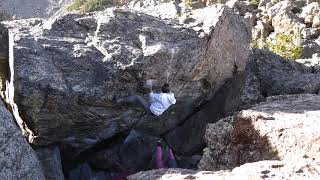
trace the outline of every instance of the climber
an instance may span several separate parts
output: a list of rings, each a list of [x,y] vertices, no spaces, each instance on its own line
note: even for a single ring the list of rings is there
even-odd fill
[[[133,95],[123,98],[119,98],[116,96],[114,96],[114,100],[118,103],[121,102],[125,102],[134,103],[139,105],[143,107],[148,114],[152,114],[158,116],[159,116],[172,105],[176,103],[176,100],[173,93],[171,92],[170,91],[170,87],[168,83],[166,83],[162,86],[161,91],[163,92],[159,93],[154,93],[152,90],[152,83],[151,81],[147,81],[148,88],[149,92],[149,102],[148,102],[142,97],[138,95]]]

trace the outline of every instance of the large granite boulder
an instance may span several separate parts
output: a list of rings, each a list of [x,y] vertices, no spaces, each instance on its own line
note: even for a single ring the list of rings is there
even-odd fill
[[[147,171],[142,171],[128,177],[128,180],[142,180],[140,179],[147,180],[158,180],[163,179],[170,180],[195,179],[215,179],[219,178],[219,175],[223,175],[228,173],[227,172],[215,173],[216,172],[204,171],[198,172],[193,170],[185,169],[157,169],[153,170]]]
[[[142,171],[128,177],[128,180],[158,180],[162,179],[171,180],[182,180],[187,179],[198,180],[209,180],[213,179],[218,180],[223,180],[246,179],[254,180],[277,179],[318,179],[319,175],[319,165],[311,161],[301,161],[295,164],[287,164],[281,161],[259,161],[261,162],[249,163],[245,164],[232,170],[210,171],[195,171],[187,169],[159,169],[148,171]]]
[[[10,112],[6,109],[2,102],[0,102],[0,145],[1,149],[0,158],[0,179],[8,180],[15,179],[40,180],[44,180],[44,176],[39,162],[34,151],[33,150],[24,138],[20,130],[16,125]]]
[[[208,125],[205,136],[205,139],[208,146],[205,150],[203,157],[198,166],[201,170],[212,170],[231,169],[243,164],[265,160],[279,160],[288,165],[292,166],[305,165],[305,163],[320,164],[319,153],[319,142],[320,134],[319,129],[320,101],[320,96],[309,94],[302,94],[300,95],[290,95],[269,97],[266,102],[263,102],[247,110],[242,111],[233,116],[222,119],[216,123]]]
[[[252,64],[254,67],[253,69],[254,73],[259,80],[261,84],[261,89],[262,93],[265,97],[267,96],[285,94],[316,93],[320,90],[320,75],[313,71],[313,68],[307,67],[297,62],[288,60],[267,51],[255,49],[249,58],[252,58],[254,63]]]
[[[91,146],[98,142],[111,137],[120,132],[130,129],[145,114],[141,109],[124,104],[118,104],[111,101],[114,95],[126,96],[131,89],[143,96],[144,92],[142,86],[144,81],[148,79],[157,79],[160,85],[168,79],[180,107],[185,107],[186,103],[201,102],[201,98],[220,86],[227,78],[231,78],[235,71],[243,71],[249,51],[250,31],[242,18],[230,9],[223,7],[215,7],[216,9],[205,17],[209,18],[200,25],[197,31],[169,21],[164,21],[142,13],[113,8],[100,12],[84,15],[71,14],[47,21],[36,19],[8,22],[4,25],[9,28],[14,42],[13,53],[14,57],[9,60],[15,64],[11,69],[14,81],[15,101],[19,108],[20,115],[33,131],[31,142],[36,145],[45,145],[55,142],[66,143],[79,149]],[[173,118],[168,120],[175,121],[174,126],[185,119]],[[189,113],[193,113],[194,108],[188,112],[183,111],[183,117]],[[163,129],[171,129],[171,126]]]

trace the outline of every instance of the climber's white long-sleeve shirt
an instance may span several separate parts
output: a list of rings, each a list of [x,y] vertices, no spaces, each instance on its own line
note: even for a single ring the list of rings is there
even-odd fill
[[[150,92],[149,95],[151,103],[150,108],[151,111],[154,115],[159,116],[172,105],[176,103],[176,100],[173,93],[156,93]]]

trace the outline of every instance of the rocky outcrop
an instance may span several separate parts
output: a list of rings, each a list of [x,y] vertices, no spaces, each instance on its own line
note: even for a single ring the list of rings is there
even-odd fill
[[[44,178],[42,170],[34,151],[26,141],[22,135],[21,131],[19,129],[16,125],[11,114],[5,107],[1,101],[0,103],[0,145],[1,149],[0,158],[0,179],[25,179],[44,180]]]
[[[204,155],[198,166],[203,170],[212,170],[231,169],[246,163],[256,162],[266,160],[280,160],[284,166],[295,167],[295,173],[309,173],[303,168],[311,167],[318,168],[320,164],[319,153],[319,135],[318,122],[320,103],[319,104],[320,96],[316,95],[307,94],[303,95],[290,95],[269,97],[266,102],[263,102],[247,110],[244,110],[233,116],[222,119],[214,124],[210,124],[207,128],[205,138],[208,147],[205,151]],[[296,169],[299,166],[304,166],[300,169]]]
[[[185,169],[157,169],[159,170],[143,171],[138,173],[130,176],[129,175],[128,180],[138,180],[142,179],[147,180],[153,180],[164,179],[168,180],[179,179],[214,179],[219,178],[219,173],[209,172],[211,171],[205,171],[199,172],[191,170]],[[220,175],[222,174],[226,174],[227,173],[221,172]]]
[[[61,8],[72,1],[73,0],[17,0],[13,1],[9,0],[2,0],[0,3],[0,11],[4,11],[6,13],[16,17],[17,18],[46,18],[51,16],[55,13]]]
[[[143,95],[142,84],[146,79],[157,79],[160,85],[168,79],[180,107],[185,107],[187,100],[197,105],[213,88],[218,88],[227,78],[231,78],[234,72],[244,70],[248,53],[250,33],[242,18],[229,9],[221,7],[211,13],[211,20],[204,21],[199,28],[207,28],[200,32],[143,14],[114,8],[88,15],[81,15],[71,14],[49,21],[45,21],[36,19],[11,22],[5,24],[14,35],[15,45],[13,49],[14,59],[10,59],[15,65],[10,71],[14,74],[15,98],[20,114],[34,132],[32,143],[36,145],[44,145],[59,141],[78,149],[90,147],[98,142],[112,137],[118,133],[130,129],[144,114],[140,109],[124,104],[116,104],[111,100],[115,94],[126,96],[131,89]],[[178,116],[183,117],[195,110],[193,109]],[[171,119],[178,124],[185,119]]]
[[[318,179],[320,165],[310,161],[300,162],[296,164],[286,164],[280,161],[259,161],[261,162],[248,163],[239,167],[235,168],[231,171],[226,170],[213,172],[214,171],[195,171],[184,169],[160,169],[148,171],[143,171],[128,177],[128,180],[138,180],[142,179],[147,180],[153,180],[164,179],[168,180],[187,179],[197,179],[201,180],[206,179],[231,180],[238,179],[253,179],[257,180],[272,179]]]
[[[254,63],[251,65],[255,66],[252,68],[256,76],[259,80],[261,84],[261,91],[264,96],[276,95],[285,94],[316,93],[319,91],[320,87],[320,79],[319,81],[320,74],[314,73],[314,70],[294,61],[290,61],[264,50],[259,50],[255,49],[251,55]]]
[[[64,180],[64,176],[62,168],[60,153],[60,151],[58,147],[46,147],[44,148],[39,148],[35,150],[37,157],[38,158],[40,163],[46,180]]]

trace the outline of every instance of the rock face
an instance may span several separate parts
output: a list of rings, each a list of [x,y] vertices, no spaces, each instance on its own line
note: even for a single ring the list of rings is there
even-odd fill
[[[38,158],[42,167],[44,175],[46,180],[64,180],[64,175],[62,169],[61,159],[60,155],[60,151],[58,147],[48,147],[44,148],[39,148],[35,151]]]
[[[7,78],[8,80],[8,58],[9,60],[8,54],[9,50],[8,45],[8,33],[7,29],[3,28],[0,28],[0,42],[2,42],[0,45],[0,72],[1,84],[0,82],[1,87],[1,91],[4,91],[5,86],[5,82]],[[0,95],[3,96],[3,94]]]
[[[68,144],[76,148],[85,148],[130,128],[144,114],[141,109],[126,105],[113,103],[112,98],[115,93],[125,97],[131,89],[143,95],[142,85],[146,79],[157,79],[160,86],[167,78],[178,101],[183,107],[187,99],[193,103],[198,102],[214,88],[218,88],[227,78],[231,78],[234,72],[244,70],[249,50],[250,32],[242,18],[234,13],[231,9],[221,7],[211,12],[211,20],[205,21],[200,28],[209,28],[199,32],[170,22],[166,22],[151,16],[119,9],[109,9],[105,11],[87,15],[79,15],[71,14],[48,21],[37,20],[37,19],[12,22],[4,24],[14,35],[15,45],[13,49],[14,59],[10,59],[15,65],[10,72],[14,73],[15,97],[20,114],[34,132],[32,143],[38,145],[45,145],[57,141]],[[180,122],[184,119],[173,119],[173,121]]]
[[[214,179],[219,178],[219,174],[213,172],[207,171],[198,172],[196,171],[185,169],[157,169],[159,170],[143,171],[138,173],[130,176],[129,175],[128,180],[138,180],[142,179],[147,180],[155,180],[164,179],[168,180],[179,179]],[[223,174],[224,174],[224,172],[220,173]]]
[[[265,96],[285,94],[315,93],[319,92],[320,86],[320,79],[319,81],[320,74],[314,73],[312,68],[307,67],[301,64],[294,61],[289,61],[285,59],[266,51],[262,50],[254,50],[250,58],[253,58],[254,63],[253,63],[255,75],[259,80],[261,84],[261,91]]]
[[[0,143],[1,147],[0,160],[0,179],[25,179],[44,180],[44,178],[41,167],[35,154],[35,153],[28,143],[27,143],[18,127],[16,125],[9,111],[8,112],[1,101],[0,103]]]
[[[244,110],[233,116],[222,119],[214,124],[210,124],[207,128],[205,138],[208,147],[205,151],[204,155],[198,166],[203,170],[212,170],[231,169],[246,163],[262,161],[263,160],[281,160],[287,166],[299,166],[309,164],[316,168],[320,165],[319,146],[319,121],[320,111],[318,111],[320,107],[320,96],[308,94],[302,95],[290,95],[269,97],[266,102],[263,102],[247,110]],[[306,171],[302,168],[300,171],[298,168],[296,173],[302,173]]]
[[[246,179],[262,180],[267,179],[316,179],[320,176],[318,175],[320,165],[313,162],[308,161],[304,162],[300,162],[296,164],[286,164],[280,161],[259,161],[261,162],[248,163],[239,167],[235,168],[231,171],[226,170],[214,172],[212,171],[195,171],[184,169],[160,169],[148,171],[143,171],[128,177],[128,180],[153,180],[164,179],[168,180],[187,179],[212,180],[211,179],[223,180]]]
[[[0,5],[0,10],[4,11],[9,14],[16,17],[17,18],[45,18],[49,17],[59,10],[62,7],[67,4],[71,2],[73,0],[14,0],[16,1],[8,0],[1,0]]]

